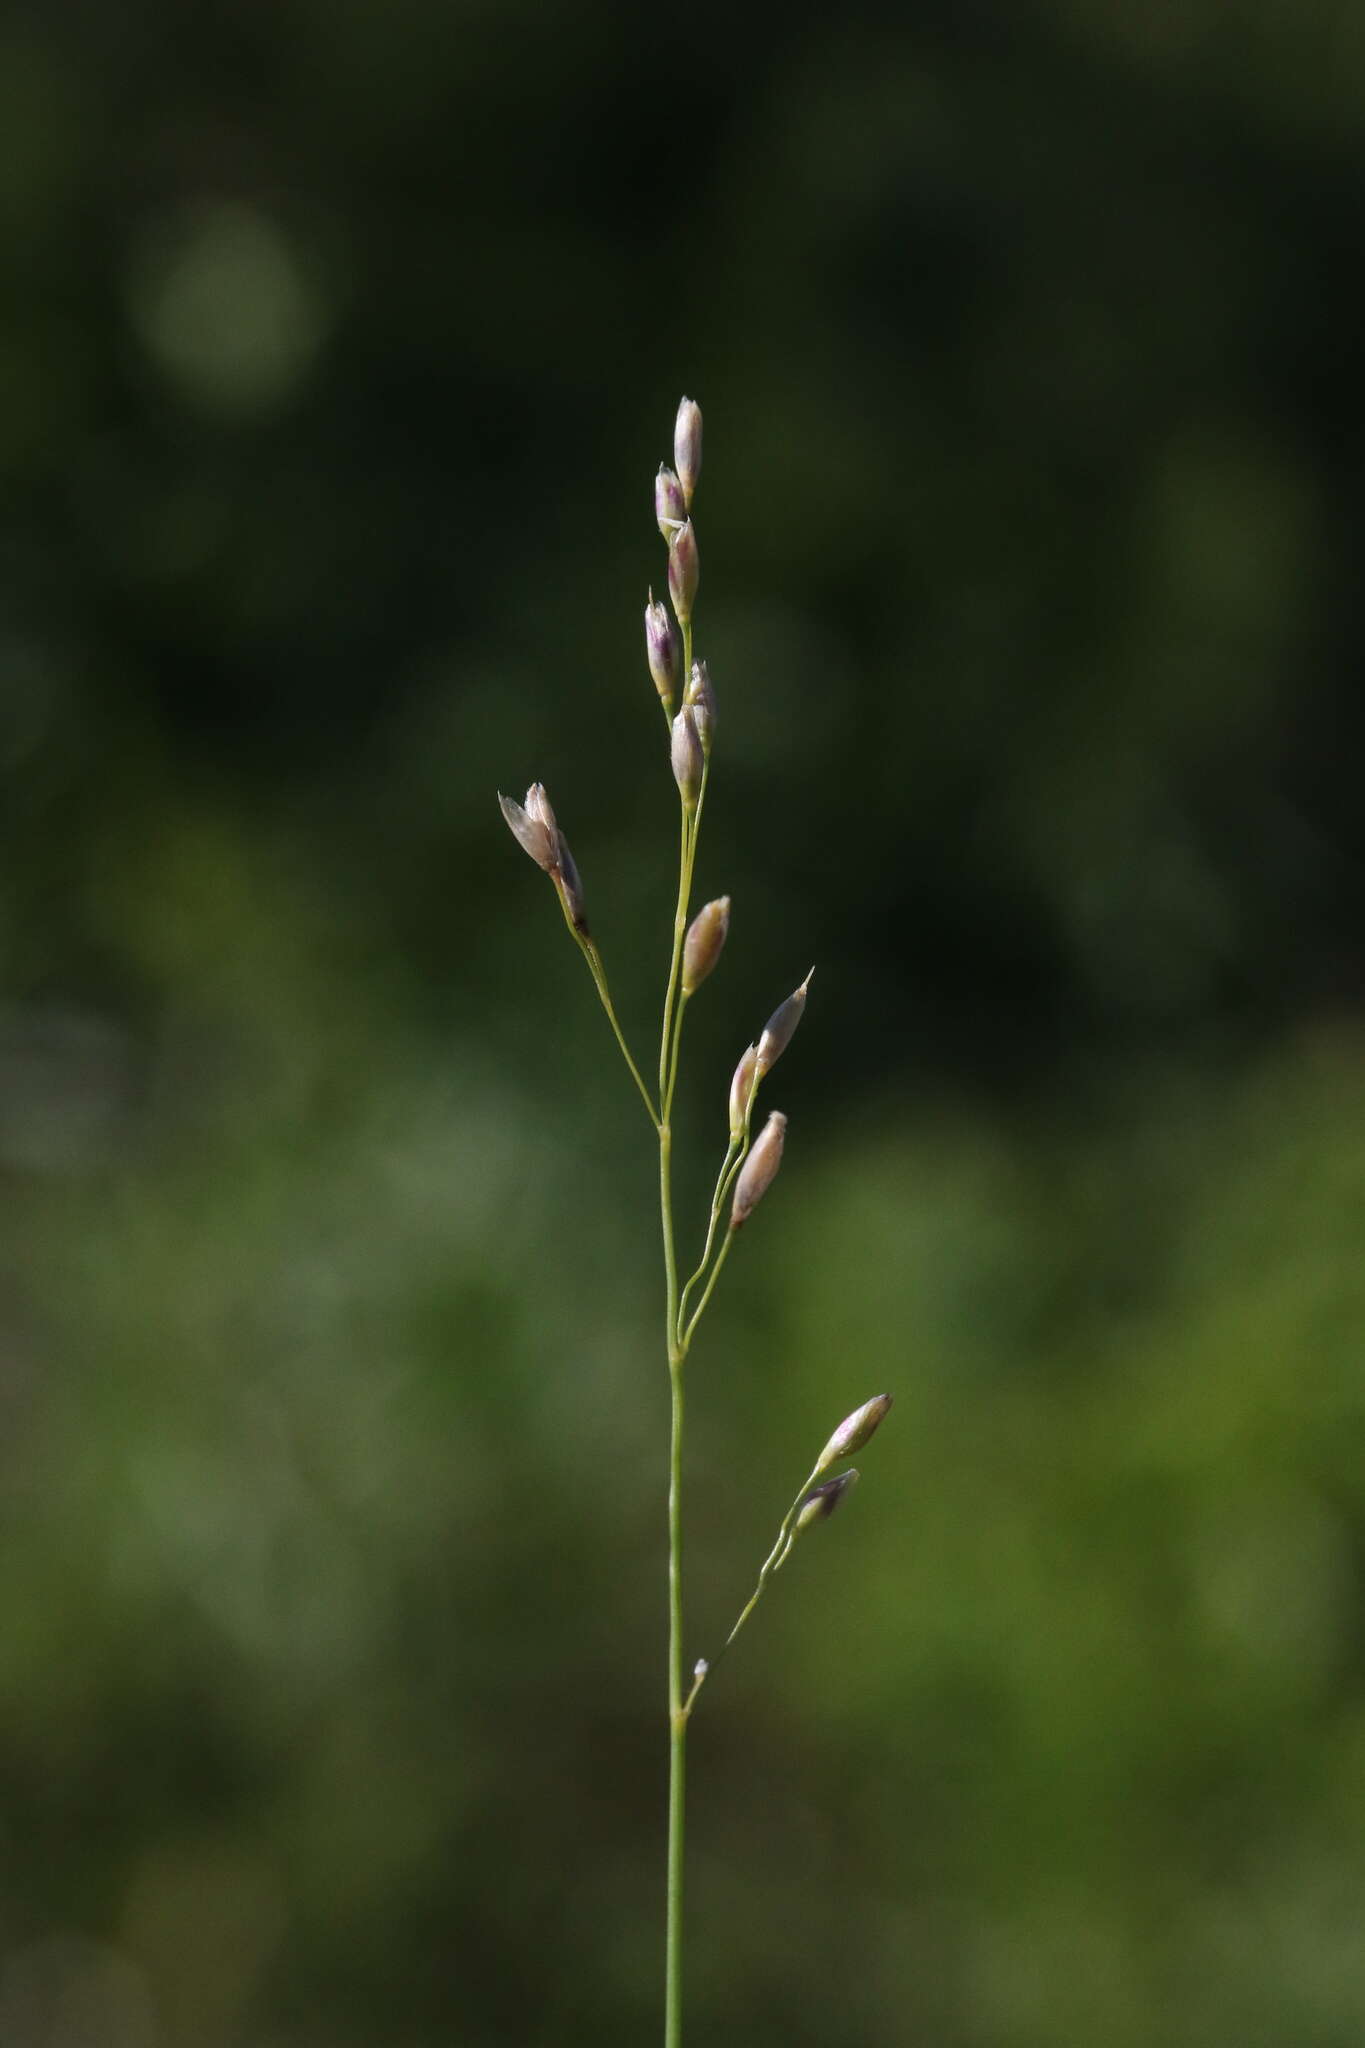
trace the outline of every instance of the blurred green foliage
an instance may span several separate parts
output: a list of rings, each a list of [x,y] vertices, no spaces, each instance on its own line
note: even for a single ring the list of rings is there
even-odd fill
[[[690,1020],[682,1194],[703,1214],[734,1056],[815,957],[810,1013],[771,1090],[792,1121],[784,1174],[731,1264],[691,1368],[691,1653],[728,1628],[793,1486],[838,1418],[885,1385],[898,1400],[848,1511],[803,1550],[706,1696],[694,1737],[689,2025],[709,2046],[1356,2048],[1364,2031],[1365,1140],[1356,509],[1365,425],[1353,339],[1365,138],[1365,18],[1325,1],[922,5],[901,13],[624,15],[594,0],[12,9],[0,29],[0,781],[0,1174],[0,2041],[22,2048],[475,2048],[654,2037],[662,1938],[664,1379],[648,1135],[551,898],[498,822],[492,794],[543,776],[575,847],[627,1030],[646,1045],[671,899],[673,799],[639,622],[663,563],[649,501],[681,389],[707,409],[699,637],[720,693],[720,740],[698,887],[735,898],[730,947]]]

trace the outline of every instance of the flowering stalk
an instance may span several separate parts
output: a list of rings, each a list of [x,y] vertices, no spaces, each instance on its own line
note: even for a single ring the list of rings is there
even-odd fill
[[[673,615],[650,594],[645,613],[646,662],[669,728],[669,760],[680,803],[678,883],[660,1030],[657,1093],[646,1085],[617,1018],[600,951],[588,928],[581,879],[542,785],[532,784],[523,806],[501,797],[504,816],[519,844],[552,881],[569,931],[584,957],[621,1053],[657,1134],[667,1357],[671,1394],[668,1503],[668,1682],[669,1767],[664,2048],[681,2048],[686,1746],[689,1721],[703,1684],[719,1659],[696,1661],[690,1688],[684,1691],[682,1474],[686,1359],[736,1237],[774,1183],[782,1158],[788,1119],[772,1111],[756,1139],[752,1134],[753,1110],[762,1083],[791,1040],[804,1012],[811,975],[778,1006],[736,1067],[729,1091],[728,1142],[716,1181],[699,1263],[680,1287],[672,1187],[673,1109],[687,1006],[721,961],[730,926],[730,897],[707,902],[688,924],[716,727],[717,701],[707,662],[693,660],[693,616],[699,583],[699,555],[692,510],[701,465],[702,416],[694,400],[683,399],[675,422],[674,467],[662,466],[655,482],[655,517],[668,551],[667,580]],[[785,1515],[750,1599],[720,1650],[728,1650],[800,1534],[833,1512],[858,1478],[851,1468],[825,1480],[822,1475],[868,1440],[891,1404],[884,1394],[864,1403],[835,1432]]]

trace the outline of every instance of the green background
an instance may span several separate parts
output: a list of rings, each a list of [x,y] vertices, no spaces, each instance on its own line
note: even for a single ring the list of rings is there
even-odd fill
[[[699,890],[735,899],[726,960],[692,1008],[679,1122],[682,1233],[696,1238],[735,1056],[814,959],[812,1002],[765,1100],[791,1117],[784,1173],[732,1259],[691,1365],[689,1657],[714,1649],[816,1448],[847,1409],[886,1387],[897,1403],[839,1520],[811,1535],[706,1697],[693,1737],[688,2037],[711,2048],[1356,2048],[1365,2032],[1365,1210],[1359,520],[1365,436],[1357,285],[1365,178],[1365,14],[1324,0],[1067,0],[830,11],[363,0],[16,6],[0,27],[0,1186],[0,2037],[9,2048],[514,2048],[657,2039],[662,1966],[665,1385],[650,1136],[547,887],[502,828],[493,795],[543,777],[573,844],[626,1028],[646,1058],[666,955],[676,808],[640,631],[646,585],[664,580],[650,488],[683,389],[706,408],[698,633],[721,704]]]

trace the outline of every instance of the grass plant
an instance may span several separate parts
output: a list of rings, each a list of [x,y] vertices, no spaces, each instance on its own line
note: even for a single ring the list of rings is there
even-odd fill
[[[687,1359],[735,1240],[770,1188],[781,1165],[788,1119],[776,1109],[754,1134],[754,1111],[761,1087],[797,1030],[807,1002],[810,974],[781,1002],[737,1062],[729,1089],[727,1146],[716,1178],[699,1261],[685,1281],[681,1281],[673,1197],[673,1114],[687,1005],[718,964],[728,936],[731,904],[727,896],[708,902],[690,918],[693,881],[716,734],[717,702],[706,661],[694,659],[694,617],[701,568],[692,506],[701,467],[702,417],[698,404],[684,396],[676,415],[673,466],[662,465],[655,481],[655,517],[667,551],[668,607],[650,593],[645,610],[645,658],[668,729],[669,758],[679,800],[678,879],[660,1026],[656,1090],[646,1082],[618,1021],[601,952],[588,926],[581,878],[542,784],[532,783],[523,805],[501,796],[503,814],[517,841],[554,884],[567,928],[581,953],[657,1141],[666,1357],[672,1391],[667,1504],[669,1625],[667,1695],[669,1761],[664,2012],[664,2048],[681,2048],[687,1736],[702,1690],[805,1530],[833,1514],[859,1477],[852,1466],[824,1477],[868,1442],[892,1404],[889,1393],[872,1397],[839,1424],[792,1500],[747,1603],[715,1657],[697,1659],[688,1674],[684,1645],[684,1533],[682,1479]]]

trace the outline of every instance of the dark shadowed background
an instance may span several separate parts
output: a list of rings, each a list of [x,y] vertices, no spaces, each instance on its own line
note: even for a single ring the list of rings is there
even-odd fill
[[[645,587],[664,581],[650,487],[684,389],[706,409],[698,633],[721,703],[699,890],[735,899],[728,956],[693,1008],[681,1124],[684,1239],[696,1237],[735,1056],[814,958],[808,1018],[768,1093],[792,1120],[784,1175],[738,1248],[692,1362],[689,1658],[716,1646],[799,1478],[838,1417],[885,1386],[898,1401],[846,1512],[804,1546],[706,1698],[693,1735],[690,2037],[713,2048],[1357,2048],[1365,2032],[1365,1099],[1359,525],[1365,434],[1358,277],[1365,190],[1365,12],[1325,0],[943,0],[877,12],[378,0],[20,0],[0,29],[0,1173],[0,2039],[7,2048],[554,2048],[656,2039],[661,1968],[665,1410],[650,1137],[547,887],[502,828],[493,795],[544,778],[575,849],[626,1027],[647,1056],[671,906],[675,802],[641,641]]]

